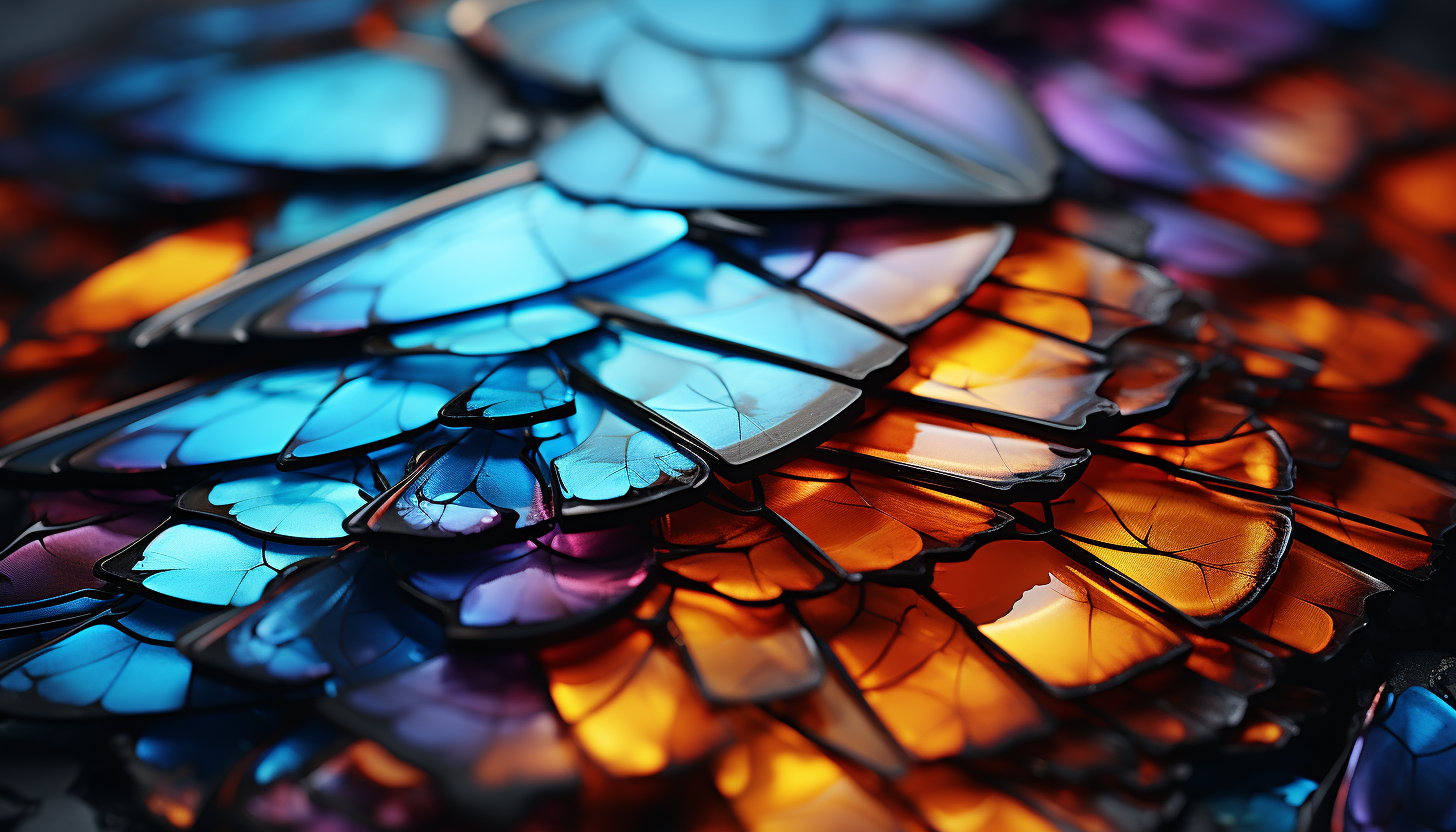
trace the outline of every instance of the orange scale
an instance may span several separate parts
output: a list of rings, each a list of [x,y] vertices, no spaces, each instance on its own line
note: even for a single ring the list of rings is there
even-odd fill
[[[1358,56],[1341,77],[1330,76],[1329,82],[1340,89],[1346,97],[1362,114],[1362,121],[1380,142],[1392,142],[1424,134],[1444,132],[1456,125],[1456,90],[1443,80],[1425,75],[1395,61],[1379,57],[1372,53]]]
[[[175,785],[164,782],[156,785],[146,795],[144,802],[146,810],[175,829],[190,829],[196,821],[198,812],[203,800],[202,792],[194,784],[179,788]]]
[[[1191,443],[1217,442],[1262,429],[1253,410],[1247,406],[1224,400],[1190,393],[1182,398],[1172,410],[1153,421],[1141,423],[1130,427],[1119,434],[1118,439],[1143,439],[1166,442]]]
[[[661,564],[664,568],[692,581],[706,585],[728,597],[747,602],[771,601],[780,597],[786,592],[817,592],[828,584],[829,579],[826,573],[800,554],[791,543],[781,537],[742,552],[710,552],[687,555]]]
[[[1456,524],[1456,486],[1423,474],[1362,449],[1353,449],[1337,469],[1312,469],[1301,472],[1294,493],[1297,497],[1416,535],[1437,539]],[[1300,514],[1303,521],[1308,512]]]
[[[1015,752],[1037,771],[1045,771],[1050,777],[1073,782],[1082,782],[1096,775],[1122,772],[1135,765],[1135,756],[1130,744],[1121,735],[1090,723],[1085,712],[1075,712],[1068,721],[1059,722],[1057,729],[1047,736],[1018,746]]]
[[[550,697],[583,751],[604,770],[616,777],[639,777],[699,761],[729,740],[727,724],[703,699],[672,652],[656,644],[651,633],[630,621],[624,620],[593,635],[539,652],[548,677]]]
[[[1199,365],[1191,353],[1140,339],[1138,334],[1120,340],[1107,356],[1115,369],[1097,390],[1099,395],[1111,401],[1121,416],[1133,416],[1155,412],[1169,406],[1177,394],[1198,373]]]
[[[1185,629],[1183,634],[1194,646],[1185,663],[1185,667],[1203,677],[1244,696],[1250,696],[1269,689],[1275,684],[1279,668],[1273,660],[1255,650]]]
[[[1317,209],[1308,203],[1260,196],[1231,186],[1218,185],[1199,188],[1189,195],[1187,203],[1203,212],[1229,220],[1249,228],[1271,242],[1288,247],[1300,247],[1314,244],[1324,233],[1324,223]]]
[[[49,335],[59,338],[86,333],[107,333],[122,330],[198,292],[232,276],[252,256],[250,230],[241,218],[226,218],[210,224],[167,236],[96,272],[50,304],[40,315],[41,325]]]
[[[1101,578],[1082,568],[1045,541],[1007,540],[984,544],[966,562],[936,564],[932,589],[974,625],[979,631],[1058,696],[1079,695],[1114,685],[1130,675],[1179,656],[1189,649],[1188,643],[1167,625]]]
[[[1364,625],[1364,605],[1371,596],[1390,590],[1386,584],[1321,552],[1306,543],[1295,541],[1279,573],[1263,598],[1239,617],[1241,622],[1274,639],[1307,654],[1326,657],[1337,651],[1354,632]]]
[[[890,387],[921,399],[1073,428],[1082,426],[1090,415],[1113,413],[1113,405],[1096,395],[1096,390],[1110,372],[1096,353],[1066,342],[959,308],[929,328],[910,344],[910,367],[892,382]]]
[[[847,771],[797,732],[765,715],[745,710],[731,714],[739,740],[719,754],[713,765],[714,782],[720,794],[727,799],[745,832],[875,832],[908,829],[898,809],[855,780]]]
[[[1106,444],[1134,453],[1155,457],[1184,470],[1272,491],[1288,491],[1293,485],[1294,461],[1290,452],[1276,432],[1260,431],[1213,443],[1184,445],[1112,440]]]
[[[858,693],[837,671],[829,669],[818,688],[796,696],[767,703],[763,706],[778,718],[821,745],[884,776],[897,777],[904,773],[906,758],[904,752],[883,726]]]
[[[1235,314],[1214,316],[1214,320],[1224,327],[1246,346],[1257,348],[1279,355],[1288,354],[1293,361],[1302,358],[1317,365],[1319,352],[1299,339],[1296,333],[1283,323],[1271,319],[1259,318],[1241,309]]]
[[[106,342],[101,336],[90,334],[79,334],[59,339],[23,339],[11,343],[0,360],[0,369],[13,373],[33,372],[56,369],[100,354],[106,347]]]
[[[1085,344],[1093,337],[1095,324],[1092,309],[1078,299],[1059,294],[996,284],[986,284],[978,289],[965,303],[970,308],[1073,341]]]
[[[1095,456],[1081,479],[1053,506],[1052,526],[1104,565],[1195,622],[1208,625],[1227,619],[1251,604],[1276,573],[1292,538],[1293,524],[1289,509],[1275,502],[1219,491],[1146,465]]]
[[[1293,724],[1266,714],[1252,717],[1236,729],[1233,740],[1237,745],[1260,750],[1283,747],[1299,731]]]
[[[963,547],[975,536],[1004,526],[1009,520],[1004,514],[976,502],[934,491],[926,487],[819,461],[799,460],[761,479],[765,504],[817,546],[845,570],[852,573],[889,569],[923,552]]]
[[[1299,464],[1325,468],[1337,467],[1344,459],[1351,447],[1350,424],[1342,419],[1293,408],[1276,408],[1261,412],[1260,418],[1278,434],[1292,456]]]
[[[1186,763],[1182,764],[1167,760],[1155,759],[1144,754],[1138,757],[1136,764],[1121,773],[1118,778],[1120,782],[1141,794],[1145,794],[1164,789],[1187,778],[1189,769]]]
[[[1350,438],[1357,442],[1403,455],[1411,460],[1447,470],[1456,469],[1456,437],[1449,433],[1424,432],[1358,423],[1352,423],[1349,428]]]
[[[798,609],[809,628],[829,645],[876,714],[903,748],[922,760],[993,750],[1049,729],[1050,719],[1027,691],[969,637],[965,630],[929,601],[911,590],[865,583],[847,586],[830,595],[798,602]]]
[[[1439,545],[1427,539],[1403,534],[1363,523],[1356,519],[1295,504],[1296,518],[1300,524],[1316,531],[1335,541],[1347,545],[1391,566],[1420,578],[1427,575],[1439,552]]]
[[[1126,332],[1149,325],[1146,320],[1126,311],[1090,305],[1079,299],[1060,294],[990,283],[979,288],[967,301],[966,307],[1097,349],[1105,349]]]
[[[1318,360],[1292,352],[1261,348],[1254,348],[1241,344],[1230,346],[1228,354],[1237,361],[1243,372],[1258,379],[1264,379],[1273,382],[1306,382],[1321,370]]]
[[[1427,233],[1413,228],[1374,209],[1368,204],[1374,201],[1366,198],[1351,198],[1344,206],[1362,216],[1372,240],[1393,255],[1397,260],[1395,271],[1405,283],[1412,285],[1426,300],[1449,314],[1456,313],[1456,248],[1441,235]]]
[[[1021,228],[1008,254],[993,269],[995,279],[1019,288],[1055,293],[1091,301],[1099,305],[1131,313],[1147,323],[1160,323],[1167,318],[1167,308],[1178,295],[1170,281],[1154,268],[1074,238],[1055,234],[1037,228]]]
[[[888,405],[821,445],[821,451],[843,453],[890,463],[897,474],[953,487],[966,486],[1005,492],[1020,485],[1047,484],[1054,486],[1067,478],[1068,472],[1088,458],[1086,451],[997,428],[972,423],[905,406]]]
[[[1340,391],[1308,389],[1286,393],[1285,398],[1291,406],[1355,423],[1401,428],[1411,430],[1456,433],[1456,405],[1443,399],[1421,391]]]
[[[102,378],[101,371],[87,370],[55,378],[23,393],[19,398],[13,399],[0,408],[0,445],[8,444],[79,415],[84,414],[110,403],[109,399],[95,395],[96,383]]]
[[[1207,741],[1222,731],[1237,724],[1246,712],[1247,698],[1183,667],[1173,666],[1145,675],[1120,688],[1088,697],[1087,704],[1118,724],[1133,731],[1149,751],[1159,754],[1174,746]],[[1181,726],[1174,729],[1173,722]]]
[[[714,595],[680,589],[673,594],[670,607],[671,631],[681,646],[705,696],[712,702],[728,703],[766,701],[801,694],[819,685],[824,675],[824,663],[811,637],[781,606],[748,608]]]
[[[979,780],[965,770],[946,764],[916,766],[895,782],[894,787],[914,808],[934,832],[1059,832],[1060,827],[1025,803],[1003,790]]]
[[[424,784],[428,781],[428,776],[421,770],[399,760],[389,753],[381,746],[369,740],[361,740],[348,747],[345,754],[350,763],[364,776],[373,782],[386,788],[407,788]]]
[[[1371,188],[1383,207],[1401,221],[1428,233],[1445,234],[1456,232],[1456,146],[1447,146],[1383,163],[1370,172]]]
[[[1418,407],[1429,417],[1431,427],[1441,430],[1447,433],[1456,434],[1456,403],[1428,393],[1418,392],[1413,396],[1401,395],[1403,399],[1411,400]]]
[[[1263,324],[1282,327],[1303,346],[1317,350],[1322,354],[1322,365],[1312,382],[1317,386],[1337,390],[1360,390],[1393,384],[1406,378],[1439,341],[1437,330],[1426,321],[1426,313],[1418,308],[1378,302],[1378,298],[1367,299],[1367,308],[1338,305],[1314,296],[1304,295],[1272,298],[1245,305],[1243,311]]]
[[[658,547],[662,567],[685,578],[706,585],[728,597],[747,602],[773,601],[788,592],[813,592],[829,587],[831,576],[825,568],[801,552],[782,529],[759,516],[734,514],[705,502],[664,516],[659,522],[659,535],[664,544]]]
[[[1165,754],[1175,747],[1207,741],[1214,735],[1210,730],[1166,705],[1132,688],[1119,688],[1096,694],[1086,700],[1087,706],[1133,740],[1140,747],[1157,754]]]
[[[668,607],[674,594],[674,588],[668,585],[659,583],[653,587],[639,603],[631,615],[639,621],[645,623],[659,623],[666,619]]]

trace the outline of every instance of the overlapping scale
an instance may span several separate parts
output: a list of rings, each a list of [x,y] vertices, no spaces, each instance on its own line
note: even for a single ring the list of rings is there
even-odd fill
[[[822,746],[886,776],[895,777],[905,774],[904,752],[874,715],[844,672],[831,661],[817,689],[770,703],[764,706],[779,719]]]
[[[823,443],[817,453],[830,460],[851,454],[855,465],[879,470],[890,475],[929,482],[956,491],[1036,496],[1042,493],[1059,493],[1087,462],[1089,452],[986,425],[977,424],[902,405],[874,402],[865,419]]]
[[[965,562],[936,564],[933,586],[937,593],[984,636],[1057,695],[1073,695],[1107,688],[1144,669],[1168,661],[1189,649],[1188,642],[1166,624],[1100,578],[1043,541],[1003,540],[984,545]]]
[[[540,440],[542,456],[549,462],[559,504],[559,521],[565,526],[576,528],[598,527],[619,518],[660,510],[690,499],[709,477],[708,466],[694,454],[672,443],[660,433],[628,421],[593,397],[581,394],[576,397],[577,411],[566,420],[540,425],[532,429],[533,436]]]
[[[583,629],[622,609],[644,590],[652,551],[638,530],[629,528],[570,534],[551,532],[537,539],[478,552],[446,555],[396,555],[390,558],[404,589],[437,611],[445,618],[447,635],[458,639],[509,641],[558,638],[567,631]]]
[[[95,565],[96,573],[136,591],[170,601],[215,606],[245,606],[260,600],[266,587],[281,574],[311,560],[327,557],[335,550],[325,546],[308,546],[270,541],[247,535],[216,523],[203,522],[171,524]]]
[[[1111,373],[1101,356],[1089,350],[961,308],[954,311],[917,337],[910,346],[910,367],[890,384],[890,389],[906,393],[920,401],[946,405],[993,417],[1000,416],[1069,429],[1083,428],[1089,420],[1117,413],[1117,406],[1095,392]]]
[[[846,574],[889,570],[923,553],[962,549],[974,538],[1005,526],[1008,518],[1001,512],[982,504],[881,475],[831,463],[803,460],[783,467],[757,481],[764,507],[789,525]]]
[[[669,609],[673,631],[688,664],[710,702],[768,701],[791,697],[819,686],[826,672],[817,648],[807,631],[782,607],[746,607],[708,593],[680,590],[674,592]]]
[[[611,205],[586,205],[564,197],[547,185],[532,183],[450,207],[438,214],[302,268],[301,272],[280,275],[272,284],[289,290],[258,317],[256,328],[268,335],[351,332],[379,323],[407,323],[517,301],[607,272],[648,255],[681,237],[687,228],[681,217],[667,212],[637,211]]]
[[[439,652],[443,641],[438,627],[417,610],[400,603],[392,573],[382,560],[358,550],[301,569],[271,587],[261,600],[239,608],[221,612],[197,623],[181,635],[180,648],[197,662],[249,683],[276,686],[300,686],[328,680],[336,684],[357,684],[411,667]]]
[[[674,652],[655,642],[652,633],[624,619],[584,640],[542,651],[539,655],[547,675],[552,703],[586,755],[610,774],[624,777],[648,775],[697,762],[727,742],[730,736],[726,720],[707,706]]]
[[[1238,613],[1259,596],[1278,571],[1293,534],[1291,511],[1281,504],[1195,484],[1144,465],[1095,458],[1079,480],[1050,509],[1050,522],[1059,534],[1092,555],[1100,563],[1199,624],[1216,624]]]
[[[524,537],[548,524],[554,511],[542,461],[530,436],[518,429],[505,431],[443,429],[434,448],[409,475],[350,517],[344,527],[352,534],[408,542],[435,540],[487,546],[494,540]]]
[[[491,307],[440,320],[402,327],[382,334],[371,346],[377,352],[436,352],[460,355],[503,355],[535,349],[593,328],[599,323],[597,317],[570,302],[568,297],[560,293],[548,293],[537,297]]]
[[[635,211],[612,205],[585,205],[561,196],[547,185],[530,182],[535,168],[528,163],[504,168],[417,199],[311,245],[253,267],[212,291],[147,322],[133,337],[147,343],[173,330],[195,340],[227,342],[248,339],[250,327],[267,335],[290,337],[351,332],[381,323],[403,324],[510,303],[620,267],[650,254],[680,238],[686,229],[681,216],[665,212]]]
[[[803,207],[909,198],[918,201],[999,203],[1033,201],[1045,195],[1059,156],[1037,117],[989,58],[920,36],[875,28],[826,29],[834,15],[829,4],[812,3],[794,12],[795,25],[777,13],[773,19],[785,26],[745,51],[737,34],[762,30],[764,10],[679,10],[642,3],[564,3],[547,1],[504,10],[490,24],[504,35],[506,58],[531,73],[579,89],[598,86],[611,112],[589,120],[543,151],[543,168],[548,178],[568,192],[593,198],[678,207]]]
[[[833,565],[794,529],[756,512],[705,502],[667,515],[660,521],[662,542],[660,552],[665,570],[708,587],[728,597],[741,601],[756,602],[775,600],[786,592],[813,593],[832,588]]]
[[[810,440],[842,417],[852,415],[863,393],[845,384],[754,359],[674,343],[615,327],[562,347],[565,362],[618,403],[714,460],[726,472],[738,472],[769,464],[793,443]]]
[[[572,414],[575,409],[575,391],[565,382],[563,369],[550,353],[542,354],[527,354],[484,365],[477,374],[480,380],[445,403],[438,411],[441,423],[454,426],[476,426],[496,428],[520,427],[539,422],[552,421]]]
[[[277,464],[280,469],[301,468],[386,445],[432,424],[457,394],[475,378],[492,372],[490,359],[472,359],[449,356],[400,356],[345,367],[336,386],[320,401],[279,454]]]
[[[607,200],[638,206],[701,206],[726,209],[792,209],[856,205],[862,198],[857,194],[822,190],[748,177],[710,167],[690,157],[653,147],[609,113],[599,112],[587,115],[578,127],[541,150],[539,158],[543,175],[564,192],[584,199]]]
[[[894,806],[878,798],[873,788],[862,785],[828,756],[782,724],[747,711],[737,713],[735,723],[740,739],[714,762],[714,780],[719,792],[728,800],[744,829],[763,832],[791,828],[831,829],[836,827],[867,830],[904,828]],[[787,778],[798,787],[791,790],[779,786]]]
[[[333,391],[346,367],[335,364],[315,364],[280,369],[162,390],[73,421],[11,447],[0,466],[24,473],[51,474],[73,469],[97,473],[133,473],[258,460],[279,454],[320,403]]]
[[[273,465],[239,469],[194,486],[179,497],[178,506],[182,509],[225,519],[245,529],[271,537],[321,543],[341,543],[347,540],[343,522],[363,506],[389,482],[383,469],[367,456],[363,465],[356,460],[298,471],[280,471]]]
[[[867,584],[847,586],[823,598],[801,601],[796,605],[810,629],[831,649],[888,730],[905,749],[924,759],[993,750],[1049,729],[1051,721],[1032,695],[955,621],[935,605],[910,590]]]
[[[378,743],[400,759],[432,773],[458,801],[480,815],[507,822],[523,815],[536,797],[565,791],[577,783],[579,765],[576,751],[553,716],[545,693],[533,681],[533,672],[523,654],[489,656],[467,653],[445,653],[406,671],[357,688],[325,704],[328,717]]]
[[[864,382],[868,377],[882,375],[904,355],[904,345],[824,306],[806,296],[781,289],[730,264],[719,262],[706,250],[681,244],[654,258],[582,287],[580,297],[597,314],[619,316],[727,343],[786,360],[815,371],[833,373],[854,382]]]
[[[1451,527],[1456,506],[1456,487],[1360,450],[1352,450],[1335,470],[1310,468],[1295,485],[1296,519],[1325,537],[1348,545],[1398,569],[1419,574],[1425,571],[1441,549],[1440,538]]]
[[[1332,558],[1309,545],[1296,540],[1291,545],[1284,562],[1266,594],[1239,617],[1240,621],[1279,641],[1303,652],[1322,657],[1331,655],[1365,622],[1364,607],[1370,597],[1390,590],[1386,584]]]
[[[627,38],[604,67],[602,93],[614,113],[658,146],[740,174],[810,186],[855,192],[871,198],[902,194],[934,201],[1016,202],[1038,197],[1050,165],[1044,159],[1023,178],[1001,159],[986,159],[984,150],[971,144],[973,156],[950,142],[939,154],[913,141],[928,128],[949,133],[948,126],[932,122],[914,101],[896,100],[909,117],[869,119],[859,111],[874,106],[877,90],[867,90],[860,65],[886,59],[887,48],[926,53],[928,44],[904,43],[891,34],[865,33],[859,37],[877,42],[855,44],[852,33],[830,39],[807,57],[808,68],[838,94],[831,97],[797,79],[786,64],[698,57],[642,36]],[[977,72],[948,50],[943,53],[947,74],[958,70],[975,79]],[[743,124],[742,133],[712,131],[714,123]],[[904,92],[904,80],[886,79],[897,92]],[[676,79],[671,87],[650,82],[665,77]],[[1043,136],[1033,132],[1034,140],[1046,142]],[[886,121],[900,130],[885,129]]]
[[[398,7],[324,13],[318,28],[257,31],[223,49],[178,39],[149,97],[125,103],[87,86],[98,65],[35,68],[34,113],[103,113],[64,132],[105,138],[70,178],[133,165],[112,132],[151,123],[172,147],[207,138],[165,176],[181,201],[270,190],[263,198],[184,208],[199,226],[150,245],[86,282],[0,290],[0,339],[16,334],[0,370],[17,384],[0,413],[0,480],[0,517],[31,523],[0,556],[0,702],[18,738],[34,719],[91,719],[90,736],[136,726],[119,748],[149,818],[178,828],[363,829],[542,828],[1136,830],[1309,816],[1325,798],[1340,722],[1374,673],[1426,681],[1425,658],[1385,658],[1411,628],[1438,645],[1445,620],[1438,556],[1453,520],[1456,419],[1441,362],[1452,325],[1440,150],[1330,197],[1368,142],[1423,142],[1456,114],[1456,99],[1363,57],[1319,58],[1228,89],[1197,89],[1285,59],[1315,31],[1310,12],[1264,0],[1214,10],[1197,0],[1121,0],[1091,9],[1021,9],[983,29],[927,31],[986,11],[980,0],[679,4],[642,0],[537,0],[502,12],[462,0],[447,15]],[[297,127],[343,120],[392,93],[383,66],[430,63],[414,34],[444,26],[503,64],[472,102],[420,95],[357,136]],[[1383,795],[1427,790],[1397,743],[1353,764],[1341,816],[1361,830],[1394,824]],[[542,182],[530,161],[466,179],[429,171],[540,130]],[[1392,585],[1401,592],[1393,624],[1357,641],[1369,659],[1319,667],[1350,640]],[[1059,154],[1015,86],[1025,82],[1073,153],[1055,202],[1007,209],[1049,194]],[[284,112],[321,89],[303,81],[306,67],[349,69],[330,108]],[[164,213],[108,184],[100,210],[150,223]],[[203,159],[201,155],[330,173],[328,182]],[[1381,709],[1363,744],[1412,733]],[[1335,699],[1290,684],[1284,673],[1339,689]],[[487,90],[507,82],[525,114]],[[0,188],[0,250],[12,226]]]
[[[68,718],[174,712],[185,709],[240,704],[254,697],[196,672],[193,663],[174,646],[179,632],[197,618],[197,613],[138,598],[128,598],[95,615],[70,630],[0,664],[0,696],[8,713],[43,718]]]
[[[1191,476],[1205,476],[1217,482],[1236,483],[1275,492],[1288,492],[1293,486],[1295,459],[1284,439],[1249,407],[1214,398],[1194,397],[1190,394],[1171,412],[1159,419],[1135,425],[1107,442],[1110,446],[1146,457],[1156,458]]]
[[[1199,375],[1202,369],[1194,353],[1152,342],[1140,341],[1136,333],[1118,342],[1106,355],[1113,368],[1097,390],[1098,395],[1110,401],[1122,417],[1139,418],[1158,414],[1168,409],[1186,385]]]

